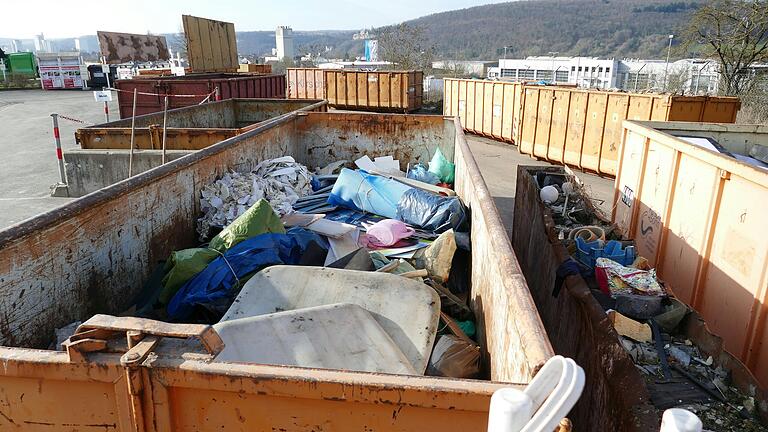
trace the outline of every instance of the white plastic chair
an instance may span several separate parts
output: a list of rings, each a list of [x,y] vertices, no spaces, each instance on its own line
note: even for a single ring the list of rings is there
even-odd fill
[[[499,389],[492,395],[489,412],[488,432],[552,432],[568,413],[578,400],[583,390],[585,383],[584,371],[571,359],[560,356],[554,356],[546,362],[544,366],[523,391],[510,388]]]

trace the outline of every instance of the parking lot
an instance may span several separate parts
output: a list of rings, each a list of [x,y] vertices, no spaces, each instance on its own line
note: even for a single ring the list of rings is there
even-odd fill
[[[94,101],[92,92],[88,90],[69,90],[45,91],[36,89],[0,91],[0,186],[0,229],[56,207],[70,201],[66,198],[54,198],[50,196],[50,187],[59,181],[59,174],[53,135],[51,113],[57,113],[89,123],[104,123],[103,104]],[[61,119],[60,130],[63,148],[76,147],[74,131],[83,124]],[[111,119],[117,119],[117,98],[110,105]]]

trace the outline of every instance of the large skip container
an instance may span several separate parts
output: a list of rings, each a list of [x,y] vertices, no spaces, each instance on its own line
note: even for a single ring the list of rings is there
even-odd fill
[[[512,242],[533,297],[553,347],[558,354],[573,358],[585,371],[586,382],[584,391],[569,416],[573,421],[575,430],[636,431],[640,432],[657,430],[661,411],[653,405],[652,390],[647,387],[645,379],[620,341],[619,336],[600,303],[592,293],[588,282],[578,273],[559,279],[557,275],[561,264],[571,261],[571,254],[559,236],[562,226],[556,224],[552,208],[542,202],[540,196],[541,178],[552,175],[575,181],[562,167],[518,166]],[[678,326],[678,336],[692,341],[700,350],[704,358],[712,356],[712,368],[722,368],[729,373],[729,384],[744,394],[754,397],[758,417],[763,424],[768,423],[768,389],[760,385],[744,364],[725,348],[723,339],[714,334],[699,314],[692,311]],[[585,201],[587,213],[597,214],[589,201]]]
[[[446,79],[444,115],[459,115],[466,130],[516,144],[520,152],[551,162],[569,165],[611,176],[616,174],[618,148],[622,139],[622,120],[694,121],[734,123],[740,104],[739,98],[698,96],[692,97],[655,94],[642,94],[578,89],[563,87],[525,85],[521,83],[469,80]]]
[[[626,237],[635,239],[638,253],[646,258],[677,296],[699,312],[714,332],[722,336],[726,348],[744,362],[764,387],[768,386],[768,237],[764,234],[768,203],[768,171],[692,144],[678,137],[702,137],[712,139],[729,151],[745,155],[768,146],[768,127],[751,125],[709,124],[674,122],[641,122],[625,121],[623,144],[619,153],[619,163],[615,182],[612,219]]]
[[[229,99],[222,101],[169,110],[167,114],[167,129],[163,131],[163,112],[135,117],[134,154],[130,162],[131,118],[78,129],[75,134],[76,140],[82,148],[66,149],[63,153],[69,197],[79,197],[128,178],[130,163],[133,175],[160,166],[163,160],[162,143],[165,131],[167,161],[186,155],[190,152],[202,149],[257,127],[260,122],[297,110],[306,111],[327,111],[327,102],[318,100],[254,99]]]
[[[206,99],[215,100],[214,92],[218,89],[220,99],[241,98],[285,98],[285,75],[209,73],[210,74],[193,74],[182,76],[147,78],[138,78],[116,81],[115,86],[118,91],[118,101],[121,118],[129,118],[132,114],[134,89],[138,90],[136,111],[137,115],[147,114],[162,111],[164,106],[164,96],[169,95],[169,108],[178,108],[198,104]]]
[[[333,107],[345,109],[362,109],[371,111],[398,112],[411,112],[421,108],[423,96],[423,71],[379,71],[375,72],[335,70],[325,70],[324,77],[327,99]]]
[[[252,130],[73,201],[54,210],[0,231],[0,294],[6,301],[0,303],[0,347],[1,426],[51,424],[78,430],[154,431],[183,430],[197,431],[246,430],[424,431],[431,430],[486,431],[490,395],[505,382],[526,383],[553,353],[494,203],[469,149],[458,121],[437,116],[412,116],[353,113],[294,112],[262,124]],[[391,155],[403,161],[426,161],[437,147],[456,163],[456,190],[472,211],[471,303],[478,321],[478,334],[492,381],[459,380],[273,366],[211,362],[201,346],[186,337],[203,334],[192,329],[150,329],[166,335],[157,345],[133,347],[147,356],[132,357],[101,350],[72,359],[66,353],[31,349],[48,346],[55,328],[98,312],[116,314],[126,309],[156,266],[170,251],[193,246],[200,189],[231,169],[248,170],[265,159],[289,155],[312,167],[338,160]]]

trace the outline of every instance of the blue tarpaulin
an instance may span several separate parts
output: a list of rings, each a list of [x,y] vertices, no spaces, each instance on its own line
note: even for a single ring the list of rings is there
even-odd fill
[[[172,320],[182,320],[188,318],[196,305],[203,305],[216,302],[226,297],[235,298],[240,287],[238,280],[242,283],[254,273],[272,265],[286,264],[291,265],[298,264],[310,243],[314,242],[327,249],[328,245],[326,241],[314,232],[300,228],[292,228],[284,234],[268,233],[252,237],[239,243],[214,260],[203,270],[181,287],[171,300],[167,308],[168,317]]]

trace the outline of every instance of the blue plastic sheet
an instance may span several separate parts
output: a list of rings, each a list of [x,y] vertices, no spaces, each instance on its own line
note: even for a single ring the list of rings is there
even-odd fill
[[[440,233],[452,229],[459,232],[466,218],[465,207],[458,197],[446,197],[418,189],[413,188],[404,193],[397,206],[397,218],[407,224],[429,231]]]
[[[189,317],[196,305],[214,304],[228,297],[234,299],[239,290],[238,279],[242,283],[253,274],[271,265],[287,264],[292,265],[298,264],[310,243],[314,242],[327,249],[328,245],[326,241],[314,232],[300,228],[292,228],[284,234],[268,233],[250,238],[239,243],[214,260],[202,271],[180,288],[170,302],[167,308],[168,317],[172,320],[183,320]]]
[[[399,182],[384,177],[373,175],[361,170],[352,170],[344,168],[341,172],[331,192],[327,202],[331,205],[369,212],[391,219],[396,218],[398,202],[405,192],[413,188]]]

